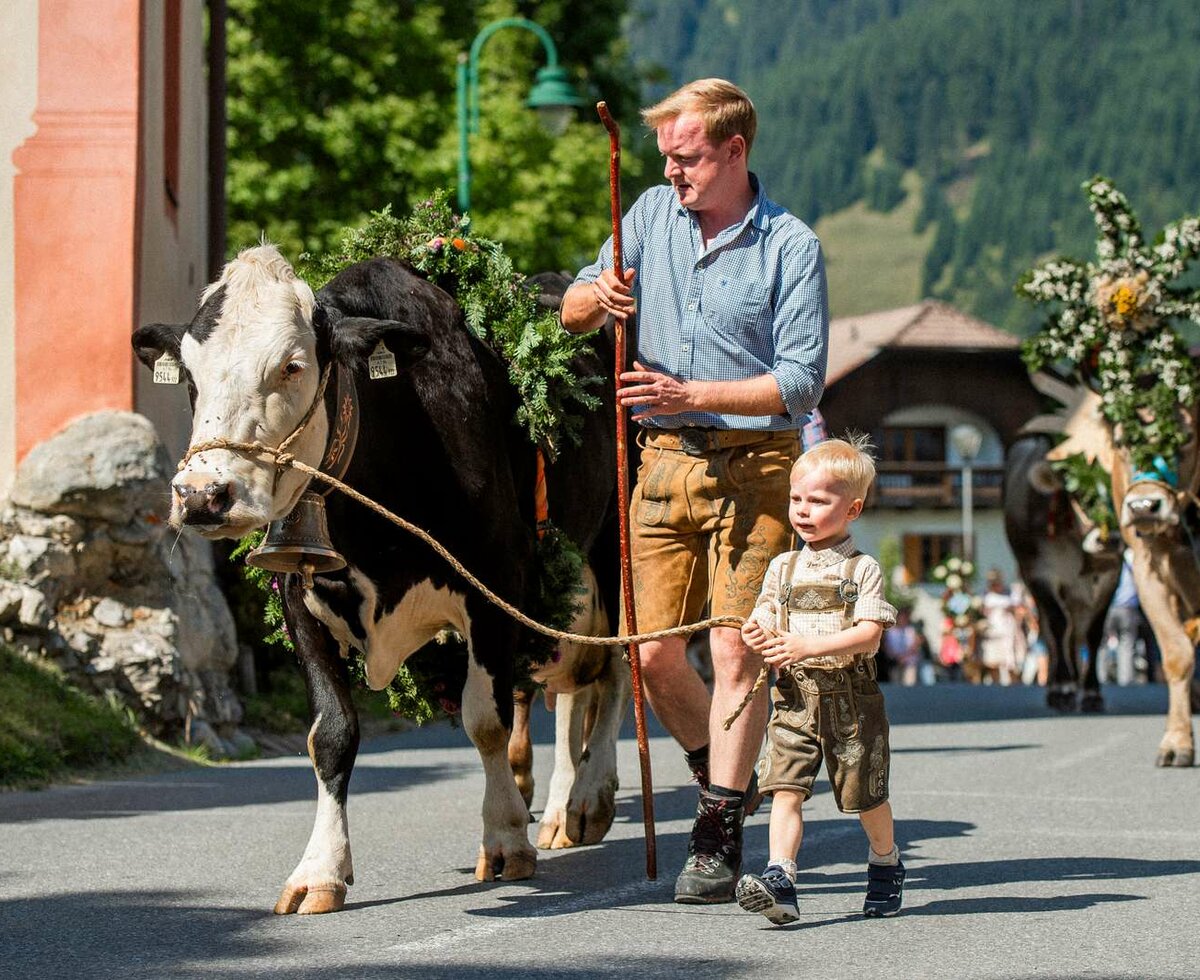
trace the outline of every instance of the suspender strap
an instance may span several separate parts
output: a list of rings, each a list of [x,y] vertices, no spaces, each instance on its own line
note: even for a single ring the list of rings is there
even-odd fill
[[[857,597],[857,592],[855,600],[846,602],[843,608],[843,615],[842,630],[850,629],[854,624],[854,613]],[[863,556],[862,553],[856,553],[848,559],[845,569],[844,577],[851,582],[855,582],[854,574]]]
[[[789,630],[789,609],[794,571],[800,554],[799,550],[794,550],[790,554],[781,572],[779,612],[777,625],[779,633],[786,634]]]

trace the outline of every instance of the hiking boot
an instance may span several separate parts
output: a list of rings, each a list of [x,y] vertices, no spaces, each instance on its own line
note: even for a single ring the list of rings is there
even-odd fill
[[[780,865],[770,864],[760,876],[743,875],[736,886],[736,897],[739,904],[745,911],[761,913],[774,924],[781,925],[797,921],[799,917],[795,884]]]
[[[906,877],[906,869],[901,861],[894,865],[868,864],[868,889],[862,912],[867,917],[888,917],[897,915],[901,909],[903,885]]]
[[[696,818],[689,842],[688,857],[676,883],[675,902],[685,904],[713,904],[733,901],[736,882],[740,874],[741,862],[743,810],[739,801],[701,791]]]
[[[764,795],[758,791],[758,775],[756,767],[752,772],[744,794],[744,800],[743,807],[745,816],[751,816],[756,812],[764,799]],[[693,779],[700,787],[703,792],[710,789],[710,777],[709,764],[707,755],[702,759],[694,761],[685,753],[685,757]]]

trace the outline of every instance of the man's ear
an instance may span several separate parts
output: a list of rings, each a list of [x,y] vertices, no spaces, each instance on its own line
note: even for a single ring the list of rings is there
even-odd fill
[[[165,353],[172,355],[176,360],[180,359],[180,346],[182,337],[188,326],[181,324],[168,324],[157,323],[142,326],[133,332],[132,345],[139,360],[146,366],[153,370],[155,361]]]

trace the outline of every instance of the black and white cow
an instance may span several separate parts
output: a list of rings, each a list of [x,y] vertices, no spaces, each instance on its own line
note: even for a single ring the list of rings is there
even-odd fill
[[[513,419],[517,403],[504,366],[468,329],[454,299],[400,262],[380,257],[351,266],[315,295],[272,245],[244,250],[203,293],[198,313],[189,325],[149,325],[136,331],[132,342],[142,362],[152,366],[165,351],[179,359],[193,399],[192,446],[216,439],[277,445],[296,429],[315,398],[326,365],[346,366],[356,376],[361,418],[356,452],[343,479],[357,490],[431,533],[500,596],[526,609],[533,582],[535,452]],[[286,618],[306,680],[312,721],[307,744],[318,782],[317,815],[307,850],[284,886],[275,912],[324,913],[342,908],[353,873],[346,817],[347,790],[360,738],[346,659],[352,648],[363,653],[369,686],[383,689],[406,658],[446,627],[461,633],[470,650],[461,719],[482,760],[486,779],[477,879],[524,878],[534,873],[536,853],[528,842],[528,811],[507,756],[513,716],[514,659],[523,635],[515,622],[480,596],[425,544],[336,491],[327,498],[331,539],[349,565],[341,571],[317,575],[310,590],[296,574],[282,585]],[[613,819],[616,738],[629,690],[626,666],[612,647],[570,649],[546,674],[551,690],[573,696],[559,699],[559,730],[569,736],[559,755],[566,776],[554,779],[539,843],[558,846],[600,839]],[[212,538],[236,538],[288,514],[306,487],[305,475],[235,450],[211,449],[193,454],[174,480],[171,521]],[[615,494],[611,383],[602,410],[587,419],[582,447],[567,446],[547,474],[551,519],[587,553],[600,553]],[[331,434],[333,385],[288,452],[317,467]],[[397,361],[396,376],[368,381],[367,360],[381,340]],[[595,594],[585,602],[577,625],[595,635],[608,631],[603,605]],[[602,332],[584,370],[611,377]],[[582,715],[590,710],[593,722],[585,754]],[[596,568],[612,593],[610,560]]]

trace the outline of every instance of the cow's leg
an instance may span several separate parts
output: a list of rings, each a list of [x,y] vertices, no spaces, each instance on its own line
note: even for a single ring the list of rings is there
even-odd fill
[[[1104,633],[1104,615],[1093,616],[1087,630],[1086,640],[1089,652],[1089,660],[1081,680],[1081,691],[1080,710],[1085,713],[1101,713],[1106,709],[1099,679],[1099,668],[1100,654]]]
[[[325,628],[303,607],[303,593],[298,576],[291,575],[287,580],[285,608],[287,623],[304,672],[312,721],[307,742],[318,786],[317,814],[309,841],[301,860],[286,882],[274,910],[278,914],[316,914],[340,910],[344,905],[347,887],[354,881],[346,811],[348,787],[359,743],[359,724],[351,698],[351,681],[346,662],[337,654]]]
[[[513,693],[514,715],[513,726],[508,745],[508,759],[519,790],[527,808],[532,808],[534,788],[534,779],[532,769],[532,747],[530,729],[530,714],[534,693],[523,688],[516,688]]]
[[[555,699],[555,743],[554,766],[537,841],[537,847],[554,849],[568,847],[580,842],[570,838],[567,833],[567,809],[578,766],[583,755],[584,723],[588,704],[595,695],[593,684],[572,691],[558,694]]]
[[[511,733],[513,706],[512,664],[516,641],[515,624],[491,608],[479,606],[471,617],[468,642],[470,654],[467,678],[463,693],[462,714],[464,727],[481,756],[485,778],[483,809],[483,838],[476,866],[476,879],[483,881],[493,880],[498,873],[508,880],[532,877],[536,866],[536,851],[528,842],[529,812],[519,790],[508,759],[508,745]],[[483,662],[484,650],[494,658]]]
[[[1037,601],[1039,610],[1045,620],[1041,625],[1042,636],[1047,644],[1050,660],[1046,697],[1048,707],[1057,711],[1074,711],[1076,694],[1075,655],[1072,650],[1074,639],[1070,620],[1056,588],[1035,579],[1029,586]]]
[[[1194,647],[1187,629],[1170,609],[1170,604],[1158,596],[1147,596],[1142,599],[1144,612],[1153,629],[1161,650],[1163,675],[1168,687],[1168,708],[1165,733],[1160,743],[1156,757],[1156,766],[1191,767],[1194,762],[1194,742],[1191,721],[1190,689],[1195,665]]]

